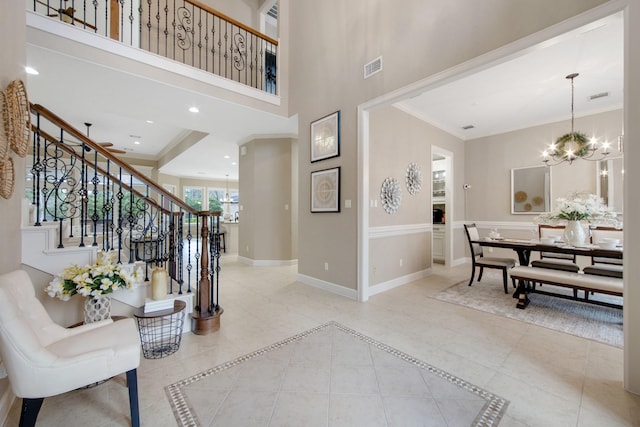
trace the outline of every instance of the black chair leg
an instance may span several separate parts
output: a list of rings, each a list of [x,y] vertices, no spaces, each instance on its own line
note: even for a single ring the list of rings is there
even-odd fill
[[[479,275],[478,278],[478,282],[480,282],[481,281],[484,269],[484,267],[480,267]]]
[[[132,427],[140,427],[139,414],[138,389],[137,382],[137,371],[138,370],[134,369],[126,372],[126,376],[127,380],[127,384],[129,392],[129,397],[131,417],[131,423]]]
[[[508,283],[507,270],[505,269],[503,269],[503,283],[505,294],[508,294]]]
[[[44,398],[37,398],[33,399],[29,398],[23,398],[21,415],[19,423],[19,427],[33,427],[35,426],[39,411],[43,403]]]
[[[471,286],[474,280],[476,270],[475,266],[472,266],[472,271],[471,278],[469,282],[468,286]]]

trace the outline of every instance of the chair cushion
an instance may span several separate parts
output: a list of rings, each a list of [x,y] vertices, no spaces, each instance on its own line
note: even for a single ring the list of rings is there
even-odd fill
[[[567,254],[550,252],[541,252],[540,255],[541,258],[549,258],[558,259],[571,260],[575,260],[576,256],[571,254]]]
[[[568,271],[577,273],[580,269],[578,265],[572,262],[563,261],[559,260],[555,261],[545,260],[535,260],[531,262],[531,266],[534,267],[544,268],[557,270]]]
[[[595,264],[604,264],[617,265],[622,266],[623,264],[623,259],[612,258],[596,257],[592,257],[592,263]]]
[[[489,267],[498,268],[510,268],[514,267],[516,263],[515,259],[507,258],[483,257],[479,257],[481,258],[477,258],[475,262],[477,266]]]
[[[620,278],[623,278],[623,270],[622,266],[608,265],[600,265],[596,266],[589,266],[584,268],[583,271],[586,274],[596,275],[600,276]]]

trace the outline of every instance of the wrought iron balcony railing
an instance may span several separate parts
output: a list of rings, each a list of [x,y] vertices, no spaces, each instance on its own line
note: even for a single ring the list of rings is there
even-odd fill
[[[195,0],[33,0],[33,11],[121,42],[258,89],[273,94],[277,94],[277,41]]]

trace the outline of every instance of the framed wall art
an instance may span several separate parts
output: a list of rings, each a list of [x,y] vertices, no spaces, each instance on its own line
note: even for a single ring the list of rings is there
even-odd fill
[[[549,166],[536,166],[532,167],[516,168],[511,169],[511,214],[538,214],[550,211],[551,197],[551,172]]]
[[[316,171],[311,173],[311,212],[340,212],[340,167]]]
[[[310,141],[311,163],[338,156],[340,155],[340,110],[311,123],[311,137]]]

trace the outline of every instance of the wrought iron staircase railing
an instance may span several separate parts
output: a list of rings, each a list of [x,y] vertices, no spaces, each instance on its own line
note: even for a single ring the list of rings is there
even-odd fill
[[[145,50],[272,94],[277,94],[277,57],[278,41],[251,28],[196,0],[33,0],[33,11],[121,42],[128,45]]]
[[[170,274],[170,292],[179,294],[195,292],[192,331],[197,334],[204,334],[217,329],[222,311],[219,294],[220,274],[220,211],[197,211],[150,179],[41,105],[31,104],[33,143],[31,151],[30,185],[27,192],[34,208],[34,226],[41,226],[46,222],[53,222],[57,228],[58,247],[71,244],[82,246],[96,246],[103,250],[117,252],[117,260],[124,263],[143,261],[147,266],[147,280],[149,267],[163,266]]]

